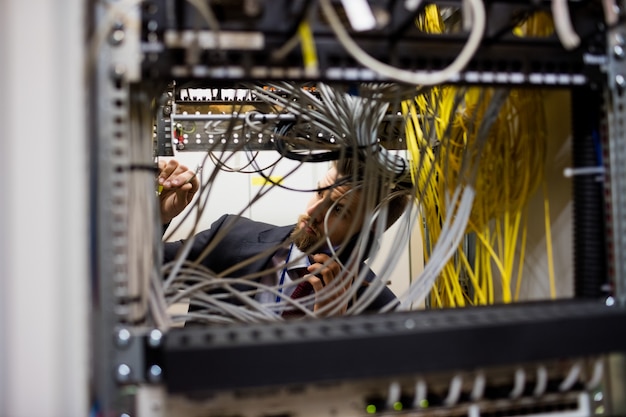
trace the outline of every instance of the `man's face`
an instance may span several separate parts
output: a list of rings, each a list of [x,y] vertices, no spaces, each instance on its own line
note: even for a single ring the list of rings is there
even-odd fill
[[[292,234],[292,238],[299,249],[305,251],[312,249],[315,244],[321,241],[325,242],[327,233],[333,246],[341,245],[346,239],[360,231],[363,220],[363,210],[359,207],[361,192],[356,190],[350,191],[352,187],[348,184],[327,189],[323,189],[336,183],[337,179],[337,171],[332,167],[318,183],[318,188],[322,190],[313,195],[308,203],[305,214],[300,215],[296,226]],[[325,229],[324,220],[327,216],[327,229]]]

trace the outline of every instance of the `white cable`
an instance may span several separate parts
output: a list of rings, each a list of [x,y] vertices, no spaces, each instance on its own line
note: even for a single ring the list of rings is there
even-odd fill
[[[514,386],[509,394],[509,398],[514,399],[520,398],[523,393],[525,384],[525,372],[522,368],[518,368],[515,372],[514,377]]]
[[[480,408],[478,404],[470,404],[467,411],[467,417],[480,417]]]
[[[471,7],[468,0],[462,0],[461,5],[462,25],[462,29],[465,31],[471,31],[471,29],[473,22]]]
[[[547,387],[548,381],[548,372],[544,365],[540,365],[537,369],[536,382],[533,394],[535,397],[539,397],[543,395]]]
[[[577,362],[572,365],[568,374],[564,380],[563,380],[559,386],[559,391],[563,392],[567,391],[573,387],[578,380],[582,367],[580,363],[581,362]]]
[[[163,285],[160,274],[158,274],[158,271],[154,271],[151,278],[151,284],[149,298],[150,309],[155,327],[163,332],[165,332],[169,330],[173,324],[173,321],[167,311],[167,304],[163,290]]]
[[[126,260],[127,290],[129,308],[129,315],[126,320],[137,323],[146,323],[151,318],[158,327],[167,327],[167,314],[162,308],[165,304],[159,301],[158,293],[152,301],[153,278],[155,274],[155,255],[157,251],[156,246],[159,242],[157,233],[159,212],[155,203],[155,176],[152,170],[151,145],[148,141],[142,140],[150,128],[150,114],[144,98],[140,96],[133,96],[129,109],[131,113],[128,133],[129,137],[128,158],[120,157],[119,162],[128,163],[127,172],[128,184],[125,197],[128,205],[126,222],[127,228],[127,256]],[[146,206],[151,209],[146,212]]]
[[[414,224],[418,217],[417,215],[413,215],[413,210],[416,209],[416,205],[412,203],[411,207],[405,211],[398,220],[401,224],[400,229],[400,234],[395,237],[394,242],[387,255],[383,265],[380,267],[380,271],[392,271],[397,263],[402,252],[408,243]],[[357,314],[363,311],[374,299],[386,285],[385,281],[381,278],[374,283],[371,283],[349,310],[351,314]],[[378,251],[378,246],[370,258],[370,262],[375,262]]]
[[[480,45],[486,24],[486,15],[484,5],[481,0],[468,0],[468,5],[472,9],[473,26],[466,43],[456,59],[447,67],[440,71],[434,72],[418,71],[414,72],[403,70],[397,67],[389,65],[377,60],[362,50],[346,31],[333,8],[330,0],[319,0],[324,14],[335,35],[344,48],[353,58],[366,67],[389,79],[414,85],[435,85],[447,82],[458,76],[474,56]]]
[[[400,298],[399,310],[409,310],[414,303],[420,304],[425,298],[432,287],[434,282],[448,261],[454,254],[460,243],[464,235],[469,218],[475,194],[474,188],[467,186],[463,187],[459,186],[455,191],[452,200],[452,204],[448,207],[456,207],[456,202],[460,199],[456,212],[452,210],[447,213],[446,218],[442,227],[440,236],[433,249],[431,257],[418,278]],[[389,311],[390,306],[382,311],[384,312]]]
[[[386,221],[386,207],[378,201],[389,192],[385,187],[368,187],[369,181],[393,183],[394,176],[404,165],[402,158],[375,151],[380,148],[376,132],[381,121],[387,112],[388,103],[374,99],[375,92],[372,86],[369,97],[354,97],[322,84],[319,90],[322,100],[292,83],[276,83],[278,94],[270,90],[264,90],[259,86],[252,86],[258,97],[272,106],[278,106],[311,124],[336,134],[338,141],[337,147],[354,150],[359,153],[365,162],[362,185],[352,186],[352,191],[361,190],[363,201],[359,208],[363,210],[364,221],[361,229],[355,229],[362,243],[372,235],[374,240],[369,253],[365,244],[359,244],[346,264],[362,259],[374,257],[379,247],[378,239],[384,234]],[[259,304],[253,297],[261,291],[281,295],[278,286],[263,286],[253,281],[263,274],[276,274],[271,268],[238,278],[233,278],[232,274],[241,264],[230,268],[213,277],[200,264],[185,262],[188,255],[184,254],[164,267],[169,272],[165,287],[169,294],[176,290],[175,296],[168,299],[170,303],[177,299],[190,297],[195,306],[203,307],[206,311],[195,311],[185,317],[194,320],[219,323],[239,321],[283,320],[277,312],[289,305],[302,310],[307,318],[339,314],[348,301],[352,304],[347,314],[358,314],[387,286],[383,273],[371,282],[356,300],[356,294],[363,286],[369,270],[364,268],[342,272],[341,276],[314,295],[309,296],[308,300],[327,301],[324,306],[313,312],[306,305],[306,298],[296,300],[284,298],[279,303]],[[204,200],[203,208],[207,206],[208,191],[221,167],[217,167],[202,185]],[[228,231],[223,227],[198,258],[209,256],[212,249]],[[353,280],[353,284],[340,297],[341,283],[345,279]],[[190,236],[183,246],[183,252],[189,251],[194,236]],[[243,283],[250,289],[242,292],[232,286]],[[326,237],[331,234],[326,216],[324,230]],[[257,122],[254,126],[255,130],[262,131],[264,126]],[[264,194],[259,193],[249,204],[250,206]],[[401,250],[394,250],[392,258],[400,255]],[[232,305],[233,298],[239,301],[241,305]],[[294,280],[287,285],[296,285]],[[389,266],[394,262],[389,258]]]
[[[555,31],[563,47],[568,50],[572,50],[580,45],[580,39],[573,27],[570,17],[568,5],[568,0],[551,0],[551,8],[555,27]]]
[[[368,187],[355,186],[345,194],[355,192],[361,192],[362,203],[360,207],[366,216],[363,221],[360,237],[362,242],[372,239],[373,243],[369,253],[365,254],[366,245],[358,245],[355,251],[351,254],[347,264],[357,264],[362,259],[372,259],[378,250],[380,239],[385,231],[386,217],[380,218],[381,211],[380,206],[373,209],[370,214],[369,208],[378,198],[367,191]],[[318,313],[331,315],[339,313],[345,304],[354,299],[352,306],[347,310],[345,314],[356,314],[364,309],[386,286],[384,281],[378,276],[372,282],[364,283],[368,273],[368,268],[362,268],[357,275],[352,277],[353,283],[344,294],[327,307],[335,306],[335,308],[326,313],[327,308],[320,308]],[[328,224],[329,216],[333,209],[331,206],[326,215],[324,221],[324,229],[329,236]],[[367,289],[356,299],[357,291],[365,284]],[[397,259],[399,252],[398,250],[389,257]],[[344,278],[340,276],[334,280],[340,284]],[[344,270],[344,275],[350,275],[350,271]],[[373,237],[369,234],[374,225]],[[386,205],[381,212],[386,213]],[[368,203],[372,198],[376,200]],[[363,181],[367,184],[367,178]]]
[[[415,394],[413,404],[413,408],[416,409],[423,408],[425,400],[427,402],[427,385],[425,380],[420,378],[416,383],[415,390]]]
[[[418,7],[421,5],[422,1],[423,0],[404,0],[404,7],[409,11],[413,12],[417,11]]]
[[[386,312],[396,307],[401,310],[410,309],[413,303],[420,304],[425,300],[441,271],[456,252],[465,233],[471,212],[475,194],[472,184],[476,181],[476,174],[478,167],[479,159],[466,157],[462,162],[461,175],[467,185],[460,181],[451,196],[445,193],[446,203],[444,207],[451,207],[445,213],[445,218],[438,238],[433,248],[431,256],[418,278],[412,283],[408,289],[399,299],[399,305],[391,303],[380,311]],[[508,90],[496,90],[490,101],[488,108],[478,130],[474,152],[479,155],[488,136],[488,132],[494,121],[504,101],[508,95]]]
[[[598,387],[602,380],[603,376],[604,364],[602,359],[598,358],[594,363],[593,372],[591,376],[585,385],[585,388],[590,391],[594,390]]]
[[[356,31],[367,31],[375,28],[376,24],[376,20],[371,8],[366,0],[341,0],[343,7],[352,27]]]
[[[574,168],[568,167],[563,170],[563,175],[567,178],[578,175],[591,175],[596,174],[601,175],[605,173],[605,168],[601,166],[596,167],[580,167]]]
[[[399,402],[401,395],[401,388],[398,382],[395,381],[390,384],[387,397],[386,408],[393,411],[395,403]]]
[[[614,0],[602,0],[602,4],[605,17],[605,21],[608,26],[612,26],[618,23],[619,17],[619,8]]]
[[[257,93],[259,98],[269,103],[277,102],[291,113],[313,124],[339,138],[347,149],[355,149],[359,148],[371,151],[372,159],[377,159],[381,167],[398,175],[406,173],[408,168],[407,160],[398,155],[394,155],[378,144],[378,129],[387,112],[389,106],[388,102],[365,97],[356,97],[338,91],[323,83],[319,83],[317,87],[321,100],[291,83],[273,84],[277,89],[290,92],[287,98],[258,86],[251,86]],[[298,100],[293,100],[291,96],[297,96]]]
[[[447,397],[444,399],[443,403],[447,406],[452,406],[456,404],[460,398],[462,386],[462,378],[461,374],[456,374],[451,380],[449,388]]]
[[[215,14],[210,6],[209,1],[197,0],[185,0],[189,3],[195,7],[202,17],[207,23],[212,31],[216,34],[215,38],[216,44],[219,50],[219,44],[220,40],[218,35],[220,30],[220,25],[218,20]]]
[[[483,397],[486,384],[486,379],[484,371],[479,371],[476,375],[474,381],[471,393],[470,394],[470,399],[473,401],[480,401]]]

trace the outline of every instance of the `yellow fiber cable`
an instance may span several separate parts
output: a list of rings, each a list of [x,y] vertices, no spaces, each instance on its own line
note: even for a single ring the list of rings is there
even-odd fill
[[[549,200],[547,197],[547,185],[546,181],[543,181],[544,207],[544,217],[546,232],[546,244],[548,264],[549,273],[550,291],[550,296],[552,299],[556,298],[556,289],[554,273],[552,243],[550,221],[550,213]]]
[[[475,289],[474,294],[474,302],[478,301],[479,304],[486,304],[486,299],[485,295],[480,286],[476,276],[475,272],[471,267],[469,261],[465,252],[461,251],[459,253],[463,269],[467,274],[471,282]]]
[[[298,33],[300,37],[301,48],[303,57],[303,62],[305,69],[313,70],[317,71],[318,66],[318,62],[316,49],[313,35],[308,21],[304,20],[298,25]]]
[[[517,280],[516,285],[515,297],[515,301],[519,300],[519,296],[521,288],[521,280],[524,262],[520,261],[518,264]],[[527,229],[524,227],[522,231],[522,236],[520,245],[521,249],[519,257],[522,261],[524,259],[526,244],[527,233]],[[527,206],[522,211],[523,222],[526,223],[527,213]]]
[[[470,88],[464,91],[461,102],[454,101],[460,90],[449,86],[433,87],[426,93],[402,104],[402,110],[408,120],[406,125],[407,147],[413,163],[411,175],[421,193],[423,208],[422,236],[425,250],[425,262],[429,259],[428,249],[436,245],[447,210],[454,207],[446,207],[447,197],[464,179],[462,170],[467,159],[481,157],[475,184],[476,196],[466,233],[476,235],[474,260],[469,260],[461,247],[441,272],[440,278],[435,284],[430,299],[431,306],[460,306],[466,303],[489,304],[497,299],[507,302],[518,300],[520,292],[527,232],[526,207],[530,197],[543,182],[546,134],[541,91],[513,90],[503,106],[485,144],[480,151],[476,147],[476,133],[492,92],[484,89]],[[539,13],[526,20],[514,32],[519,36],[550,34],[553,30],[549,16]],[[445,30],[437,5],[428,5],[416,23],[417,27],[426,32],[440,33]],[[551,238],[549,228],[548,200],[546,196],[546,235],[552,293],[554,294]],[[468,295],[459,280],[463,276],[472,287],[473,296]],[[495,293],[494,279],[500,280],[500,294]]]

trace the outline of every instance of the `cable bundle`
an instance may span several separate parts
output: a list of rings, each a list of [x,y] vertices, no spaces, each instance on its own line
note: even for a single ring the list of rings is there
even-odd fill
[[[467,304],[490,304],[498,300],[509,302],[518,298],[523,268],[527,218],[526,208],[530,197],[544,182],[544,158],[546,146],[546,132],[541,91],[513,89],[502,103],[486,137],[480,138],[480,122],[487,118],[488,107],[499,90],[474,88],[464,89],[446,86],[433,88],[430,92],[403,104],[403,111],[411,121],[407,125],[407,136],[414,161],[418,161],[421,169],[414,174],[414,180],[423,194],[423,234],[426,262],[432,262],[432,249],[441,237],[443,220],[449,211],[456,209],[456,202],[449,197],[460,184],[469,183],[474,185],[476,193],[463,240],[443,269],[431,293],[429,301],[432,306],[463,306]],[[444,31],[443,24],[436,6],[428,6],[418,25],[425,31]],[[546,199],[546,231],[549,251],[549,216]],[[467,171],[467,165],[480,162],[475,172]],[[524,30],[539,26],[534,22],[526,22]]]
[[[263,256],[252,257],[217,273],[208,270],[198,263],[185,260],[194,236],[189,237],[177,259],[164,265],[163,273],[166,277],[165,292],[168,305],[190,298],[194,312],[173,319],[206,323],[251,322],[282,320],[281,314],[275,314],[287,306],[301,309],[306,317],[320,317],[339,314],[349,301],[350,305],[344,314],[359,314],[385,287],[388,278],[383,274],[373,281],[366,283],[367,269],[355,268],[364,259],[375,259],[388,216],[386,200],[401,195],[415,195],[409,178],[408,163],[404,158],[387,150],[380,144],[379,125],[388,112],[389,103],[381,98],[383,92],[390,93],[388,86],[367,85],[362,96],[353,96],[340,89],[323,84],[316,85],[315,91],[290,82],[249,86],[257,99],[268,103],[279,113],[294,117],[273,121],[245,120],[254,131],[272,136],[278,162],[284,158],[297,162],[291,173],[283,174],[284,180],[306,164],[336,161],[353,166],[350,193],[360,193],[359,205],[351,217],[364,219],[362,224],[352,223],[347,236],[356,235],[357,243],[349,256],[342,256],[341,249],[330,254],[331,259],[347,266],[336,279],[317,292],[317,301],[330,300],[325,306],[313,312],[305,306],[312,297],[295,300],[281,295],[290,287],[296,286],[300,282],[295,280],[281,285],[266,285],[258,279],[275,274],[288,265],[268,266],[261,270],[241,277],[235,272],[244,265],[255,262]],[[195,203],[198,215],[207,207],[212,185],[219,174],[224,171],[234,172],[228,161],[234,153],[221,151],[217,142],[207,151],[207,156],[218,162],[212,170],[203,170],[201,177],[201,194]],[[261,199],[273,187],[285,187],[271,180],[276,165],[260,167],[242,140],[241,149],[248,158],[244,174],[255,172],[268,181],[238,214],[242,213]],[[405,233],[393,241],[396,247],[385,261],[391,270],[401,253],[407,247],[409,235]],[[213,256],[211,252],[228,232],[228,226],[224,225],[198,258]],[[329,207],[324,222],[324,235],[329,236],[333,231],[328,224],[328,218],[335,208]],[[257,296],[262,293],[274,294],[275,302],[259,302]],[[400,221],[411,222],[417,217],[409,210]],[[318,192],[324,190],[288,188],[294,192]],[[325,133],[320,138],[311,134],[311,127]],[[345,292],[342,283],[352,282]],[[360,288],[364,291],[357,300],[356,293]],[[341,248],[350,242],[342,242]]]

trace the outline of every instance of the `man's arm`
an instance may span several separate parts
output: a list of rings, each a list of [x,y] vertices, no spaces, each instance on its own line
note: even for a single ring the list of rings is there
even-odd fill
[[[189,253],[187,258],[191,260],[197,260],[204,250],[204,248],[212,242],[217,232],[222,226],[225,221],[228,217],[228,215],[223,215],[217,220],[207,229],[200,232],[195,235],[193,245]],[[184,240],[177,240],[179,241],[164,242],[164,262],[168,262],[174,260],[178,254],[184,243]],[[215,256],[211,257],[206,257],[201,260],[202,264],[211,269],[215,269],[215,265],[211,264],[211,260],[215,260]],[[219,248],[215,249],[219,251]]]
[[[181,164],[175,159],[167,161],[160,160],[158,164],[159,172],[158,180],[160,193],[159,197],[161,217],[161,221],[163,225],[170,223],[172,219],[182,212],[185,208],[192,200],[199,188],[199,181],[196,175],[196,172]]]

